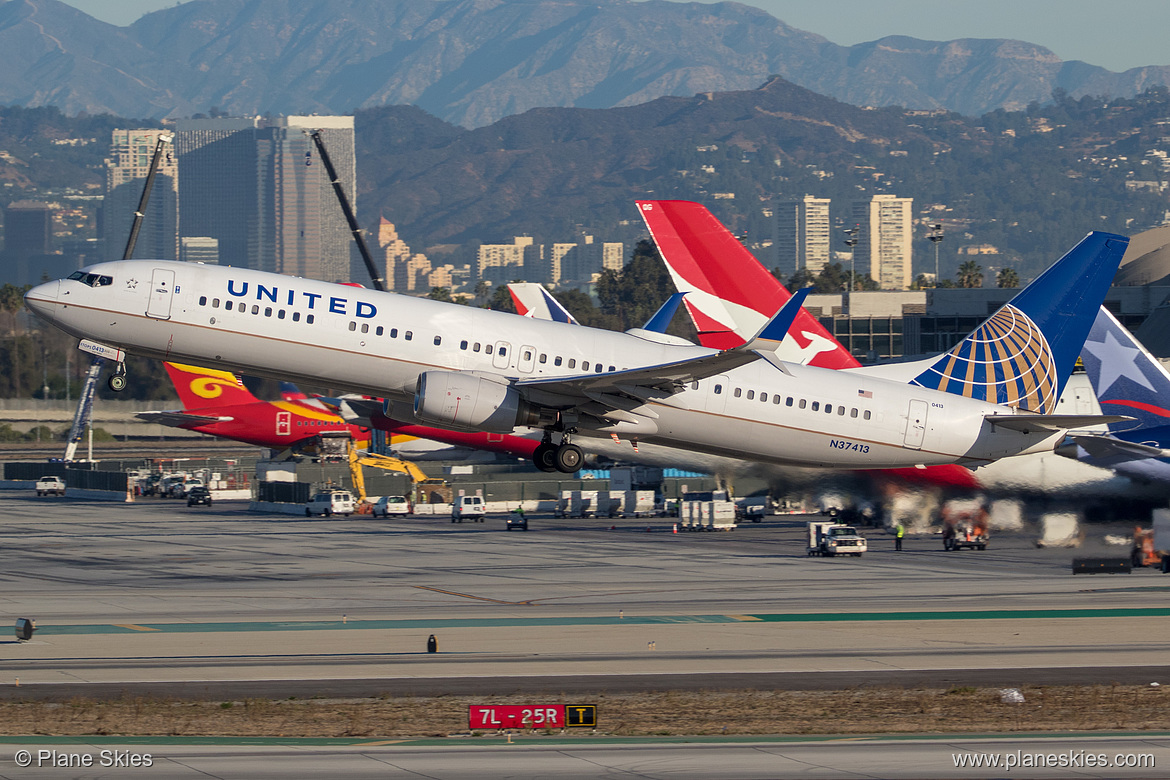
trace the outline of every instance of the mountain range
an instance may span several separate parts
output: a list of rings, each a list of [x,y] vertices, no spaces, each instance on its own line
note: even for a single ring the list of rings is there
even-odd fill
[[[127,27],[108,25],[56,0],[8,0],[0,5],[0,104],[58,107],[70,115],[82,112],[153,118],[187,116],[215,108],[234,115],[314,113],[344,114],[362,108],[410,103],[451,124],[474,128],[539,107],[603,108],[638,105],[659,97],[754,89],[774,75],[849,104],[949,110],[972,116],[1047,101],[1058,88],[1072,95],[1132,96],[1149,87],[1170,83],[1170,67],[1153,66],[1116,73],[1082,62],[1065,62],[1043,47],[1016,40],[925,41],[897,36],[847,47],[790,26],[759,9],[731,2],[713,4],[619,0],[195,0],[149,14]]]

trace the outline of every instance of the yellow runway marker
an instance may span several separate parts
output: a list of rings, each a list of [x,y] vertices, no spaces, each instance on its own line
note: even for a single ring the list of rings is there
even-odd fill
[[[736,620],[741,621],[751,622],[752,621],[759,622],[762,620],[757,617],[746,615],[727,615],[726,617]]]
[[[152,631],[159,631],[160,629],[153,628],[147,627],[131,624],[113,624],[117,627],[138,631],[143,631],[147,632]]]

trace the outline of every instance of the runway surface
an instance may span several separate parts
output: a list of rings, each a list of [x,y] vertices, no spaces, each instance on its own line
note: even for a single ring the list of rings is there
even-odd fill
[[[159,500],[126,505],[0,494],[0,542],[6,551],[0,593],[8,617],[35,618],[39,629],[30,643],[0,642],[0,694],[10,699],[165,692],[205,696],[307,694],[351,695],[356,690],[417,693],[705,688],[1014,683],[1170,682],[1166,654],[1169,577],[1142,569],[1131,575],[1071,576],[1071,558],[1091,553],[1125,554],[1101,541],[1108,528],[1093,528],[1082,550],[1040,549],[1028,533],[998,533],[987,551],[944,552],[939,538],[909,538],[899,554],[886,534],[870,531],[871,552],[861,558],[806,558],[802,518],[774,518],[729,532],[672,533],[670,520],[532,520],[530,532],[504,532],[502,518],[453,525],[444,517],[315,519],[249,514],[242,503],[192,508]],[[440,652],[424,652],[432,634]]]
[[[943,777],[1082,778],[1163,778],[1170,763],[1170,734],[1147,735],[986,737],[918,739],[881,738],[819,739],[814,738],[655,740],[518,740],[507,744],[502,737],[471,740],[376,742],[355,740],[346,745],[317,741],[237,740],[79,740],[49,745],[42,740],[25,743],[7,738],[0,748],[0,778],[142,777],[157,778],[238,778],[282,780],[289,777],[414,778],[433,780],[478,780],[485,777],[530,778],[640,778],[644,780],[694,780],[816,778],[880,778],[914,780]],[[135,756],[150,766],[112,771],[99,765]],[[79,770],[59,764],[80,761],[87,755],[95,768]],[[15,764],[31,761],[26,769]]]

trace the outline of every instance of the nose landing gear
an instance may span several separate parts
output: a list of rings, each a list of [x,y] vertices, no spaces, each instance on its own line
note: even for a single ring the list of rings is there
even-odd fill
[[[125,364],[119,361],[113,373],[108,377],[107,384],[110,390],[114,392],[121,392],[127,387],[126,371]]]

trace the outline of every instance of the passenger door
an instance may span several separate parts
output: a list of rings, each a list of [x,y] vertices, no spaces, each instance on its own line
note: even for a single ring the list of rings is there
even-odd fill
[[[153,269],[150,296],[146,313],[149,317],[166,320],[170,318],[175,276],[173,269]]]
[[[929,405],[926,401],[916,400],[911,400],[909,404],[907,424],[905,435],[905,447],[912,449],[920,449],[923,443],[925,435]]]
[[[286,436],[291,434],[291,413],[287,412],[278,412],[276,416],[276,435],[281,436]]]

